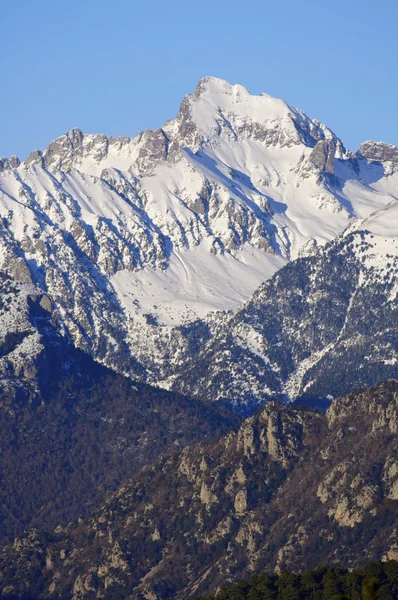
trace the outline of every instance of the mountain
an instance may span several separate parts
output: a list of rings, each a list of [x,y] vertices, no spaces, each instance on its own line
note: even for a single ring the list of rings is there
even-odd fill
[[[0,590],[3,595],[31,595],[36,598],[146,598],[150,599],[187,598],[209,593],[227,582],[234,582],[262,569],[303,571],[327,564],[344,564],[346,568],[358,566],[372,560],[396,560],[398,556],[396,529],[398,504],[397,453],[396,437],[398,429],[398,381],[390,381],[376,387],[336,399],[326,413],[271,402],[218,441],[195,444],[151,466],[146,467],[119,488],[89,519],[55,529],[47,534],[34,531],[0,551]]]
[[[188,444],[226,431],[236,421],[227,414],[222,415],[194,400],[132,381],[93,361],[91,357],[76,349],[68,338],[59,335],[50,299],[35,285],[15,282],[3,274],[0,281],[0,544],[36,526],[49,528],[87,514],[124,481],[143,466]]]
[[[15,157],[0,159],[0,543],[14,542],[0,549],[0,597],[47,599],[137,598],[149,600],[183,599],[214,592],[219,586],[263,570],[297,572],[333,563],[355,568],[370,560],[397,560],[396,528],[398,504],[397,434],[398,426],[398,147],[368,140],[353,154],[329,128],[282,101],[263,94],[255,97],[242,87],[207,76],[183,101],[176,117],[157,130],[140,132],[134,139],[86,134],[75,128],[21,162]],[[303,405],[328,406],[327,413]]]
[[[210,400],[232,404],[240,412],[249,412],[268,399],[319,401],[327,399],[398,376],[398,238],[396,226],[398,219],[398,203],[394,202],[365,220],[357,220],[340,236],[310,256],[292,261],[256,290],[250,300],[232,315],[219,314],[209,331],[205,323],[196,323],[195,327],[180,329],[175,341],[176,347],[189,348],[174,363],[160,366],[159,371],[165,378],[163,385]],[[185,335],[185,345],[180,342]]]
[[[185,337],[176,326],[189,327],[200,318],[210,330],[217,310],[235,310],[251,297],[256,288],[289,261],[307,255],[337,236],[358,218],[363,219],[397,201],[397,147],[368,141],[353,155],[329,128],[282,101],[264,94],[254,97],[244,87],[209,77],[200,81],[194,93],[184,98],[175,119],[167,122],[161,129],[141,132],[133,139],[84,134],[76,128],[54,141],[43,151],[36,151],[20,164],[17,158],[0,159],[0,267],[17,279],[38,284],[52,299],[59,321],[72,337],[76,345],[114,369],[144,381],[160,384],[168,375],[162,365],[171,361],[168,352],[171,338],[180,337],[179,355],[185,353]]]

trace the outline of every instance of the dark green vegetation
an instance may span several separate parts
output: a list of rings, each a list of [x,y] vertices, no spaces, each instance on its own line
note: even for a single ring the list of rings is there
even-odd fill
[[[198,597],[194,600],[396,600],[398,596],[398,561],[393,561],[369,563],[360,569],[347,570],[336,566],[329,566],[303,572],[298,574],[286,571],[276,574],[261,573],[253,575],[250,579],[241,581],[235,584],[221,587],[215,594]],[[37,600],[32,594],[23,594],[18,596],[0,595],[1,600]]]
[[[233,583],[262,570],[300,572],[327,564],[340,564],[347,568],[359,567],[369,561],[394,559],[397,555],[398,489],[397,449],[398,413],[398,381],[390,381],[376,387],[337,399],[326,413],[271,403],[218,440],[196,443],[143,469],[128,480],[85,520],[57,528],[47,533],[34,531],[0,551],[0,591],[4,594],[31,594],[41,599],[151,598],[184,600],[189,597],[208,594],[229,581]]]
[[[270,575],[266,573],[252,576],[248,581],[242,581],[234,585],[224,587],[214,595],[200,597],[196,600],[396,600],[398,596],[398,561],[393,561],[370,563],[361,569],[355,569],[350,571],[336,567],[327,567],[296,574],[284,571],[279,574]]]

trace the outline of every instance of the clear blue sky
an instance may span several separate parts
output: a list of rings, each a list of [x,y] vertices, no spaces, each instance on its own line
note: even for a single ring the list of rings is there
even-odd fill
[[[205,75],[214,75],[245,86],[254,93],[264,92],[280,97],[330,126],[354,151],[362,140],[375,139],[398,144],[398,45],[397,40],[398,0],[272,0],[202,0],[195,2],[188,0],[19,0],[0,0],[0,155],[16,154],[24,159],[34,148],[43,148],[53,139],[73,127],[80,127],[83,131],[132,136],[139,130],[161,126],[166,119],[174,117],[183,96],[193,90],[198,80]]]

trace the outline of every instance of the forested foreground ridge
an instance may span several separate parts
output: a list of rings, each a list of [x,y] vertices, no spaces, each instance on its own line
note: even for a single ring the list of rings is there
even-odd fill
[[[90,517],[73,524],[59,526],[47,533],[34,530],[0,551],[0,591],[4,594],[31,594],[39,599],[133,598],[182,599],[210,593],[228,582],[233,583],[263,570],[300,572],[327,564],[338,564],[350,569],[374,560],[397,559],[398,482],[396,437],[398,429],[398,381],[392,381],[336,399],[325,414],[319,411],[271,403],[218,440],[198,443],[146,467],[125,483]]]
[[[297,574],[286,571],[272,575],[265,573],[252,576],[249,580],[240,582],[234,585],[223,587],[215,594],[198,598],[195,600],[396,600],[398,596],[398,561],[393,561],[368,563],[363,569],[348,570],[337,567],[326,567]]]

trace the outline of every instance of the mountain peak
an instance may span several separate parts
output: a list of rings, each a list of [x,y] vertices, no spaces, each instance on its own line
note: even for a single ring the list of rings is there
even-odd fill
[[[205,100],[211,103],[219,110],[231,110],[245,116],[250,116],[255,120],[262,122],[270,118],[281,118],[287,117],[292,108],[282,100],[271,96],[265,93],[258,95],[252,94],[243,86],[239,84],[232,84],[223,79],[211,76],[206,76],[199,81],[193,94],[187,97],[195,99],[195,101]]]
[[[302,145],[313,149],[320,141],[322,148],[318,149],[318,154],[330,155],[330,172],[334,171],[333,162],[335,158],[341,158],[347,154],[343,144],[329,128],[282,100],[265,93],[251,94],[244,86],[233,84],[219,78],[208,76],[199,81],[194,92],[184,98],[175,121],[169,122],[164,130],[183,147],[187,147],[194,152],[205,145],[213,146],[223,139],[234,141],[250,139],[266,146],[286,148]],[[332,147],[325,150],[324,146],[331,143]]]
[[[96,165],[99,164],[107,158],[110,151],[116,156],[120,156],[120,150],[124,147],[128,146],[132,141],[130,138],[121,136],[113,138],[102,134],[90,134],[84,133],[78,128],[73,128],[55,139],[42,151],[36,150],[30,154],[23,164],[26,166],[33,164],[39,165],[52,171],[59,169],[66,171],[76,168],[81,169],[85,167],[85,162]],[[130,161],[126,167],[130,166]]]
[[[199,94],[202,92],[212,88],[218,88],[233,87],[228,81],[221,78],[216,77],[212,76],[205,76],[198,81],[195,91]]]
[[[205,147],[249,139],[267,146],[289,147],[304,144],[313,148],[319,139],[323,139],[329,130],[292,107],[282,100],[264,93],[260,95],[251,94],[245,87],[214,77],[205,77],[199,81],[194,92],[183,99],[176,119],[167,123],[163,129],[170,140],[168,156],[175,157],[179,148],[187,148],[194,153]],[[331,131],[329,137],[333,137]]]
[[[193,95],[197,97],[207,94],[222,94],[227,96],[235,94],[236,95],[242,95],[251,96],[250,92],[243,86],[238,84],[232,84],[225,80],[224,79],[211,76],[207,76],[199,80]]]
[[[337,140],[336,136],[326,127],[283,101],[264,93],[257,95],[252,94],[244,87],[213,76],[206,76],[199,81],[193,93],[186,96],[183,100],[176,118],[167,122],[163,128],[138,134],[135,139],[123,138],[113,138],[100,134],[84,134],[77,126],[56,138],[45,150],[33,152],[24,162],[25,167],[33,164],[45,167],[51,171],[58,169],[68,171],[75,168],[82,170],[89,168],[91,172],[100,175],[105,159],[110,167],[129,169],[141,176],[152,173],[159,161],[177,162],[181,156],[181,150],[185,148],[194,154],[205,147],[249,139],[264,146],[292,147],[302,145],[312,148],[321,140]],[[334,151],[329,154],[334,158]]]

